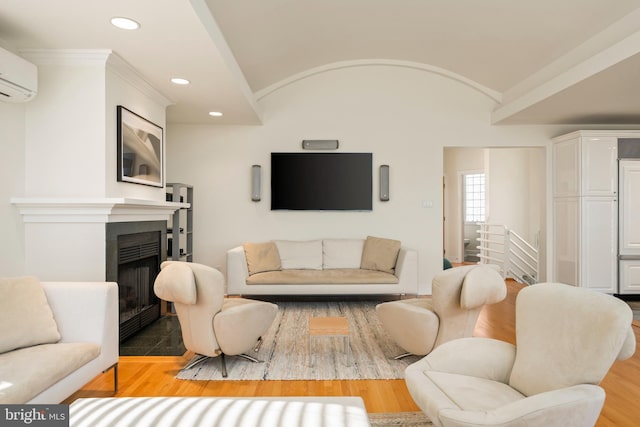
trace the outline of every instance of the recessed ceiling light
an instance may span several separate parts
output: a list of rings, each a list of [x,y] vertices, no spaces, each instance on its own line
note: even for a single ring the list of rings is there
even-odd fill
[[[137,22],[131,19],[122,17],[115,17],[111,19],[111,23],[115,26],[122,29],[131,30],[135,30],[139,28],[140,28],[140,24]]]
[[[171,82],[175,84],[182,85],[186,85],[190,84],[190,81],[186,79],[182,78],[171,78]]]
[[[215,111],[211,111],[210,113],[209,111],[209,115],[216,117],[219,117],[223,115],[223,113]]]

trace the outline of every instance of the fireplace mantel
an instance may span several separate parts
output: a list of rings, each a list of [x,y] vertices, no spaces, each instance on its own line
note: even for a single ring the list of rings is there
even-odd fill
[[[12,198],[11,203],[17,207],[25,223],[102,223],[140,221],[168,220],[177,209],[189,207],[189,203],[170,202],[123,198]]]

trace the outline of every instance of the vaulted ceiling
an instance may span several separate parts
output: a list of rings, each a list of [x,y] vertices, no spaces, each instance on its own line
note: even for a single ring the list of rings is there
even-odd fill
[[[259,96],[289,81],[331,67],[380,63],[400,64],[435,71],[470,84],[497,101],[491,120],[496,124],[640,124],[640,0],[542,0],[523,2],[508,0],[232,0],[120,0],[98,1],[74,0],[0,0],[0,45],[17,53],[30,49],[111,49],[138,70],[148,82],[175,103],[168,110],[168,122],[189,123],[260,124]],[[127,16],[141,23],[141,28],[130,33],[114,28],[108,21],[115,16]],[[174,75],[191,80],[190,86],[180,87],[168,82]],[[213,118],[206,114],[212,110],[224,111],[223,117]]]

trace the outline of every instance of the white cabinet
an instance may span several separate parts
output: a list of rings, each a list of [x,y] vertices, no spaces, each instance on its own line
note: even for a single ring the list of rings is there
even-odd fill
[[[585,196],[615,196],[617,193],[618,176],[617,171],[617,137],[583,137],[581,140],[581,168],[582,182],[581,194]]]
[[[619,294],[640,294],[640,260],[622,260],[620,263],[620,287]]]
[[[617,196],[617,137],[572,135],[570,138],[565,139],[561,137],[556,139],[553,148],[553,192],[554,198],[561,197],[588,196]]]
[[[581,198],[580,263],[580,286],[594,290],[609,293],[616,293],[617,289],[617,199],[610,197],[590,197]]]
[[[619,254],[627,256],[640,256],[640,160],[620,160],[620,188],[621,200],[619,208],[620,233]]]
[[[554,281],[608,293],[617,293],[617,221],[618,217],[617,196],[617,136],[604,134],[600,132],[580,131],[554,139],[553,153],[554,259]]]
[[[555,237],[553,241],[554,249],[554,281],[608,293],[615,293],[617,284],[617,204],[615,199],[610,197],[564,197],[554,199],[554,211]]]
[[[640,220],[638,220],[640,211],[640,159],[621,159],[619,165],[619,186],[620,191],[619,216],[619,236],[618,249],[620,257],[619,270],[619,294],[640,294]]]
[[[567,197],[554,199],[554,211],[555,237],[553,240],[554,252],[554,281],[577,286],[578,282],[579,250],[579,232],[578,228],[579,222],[579,201],[577,197]]]
[[[561,141],[554,144],[553,149],[553,193],[554,197],[573,197],[579,195],[579,148],[580,138],[577,137]]]

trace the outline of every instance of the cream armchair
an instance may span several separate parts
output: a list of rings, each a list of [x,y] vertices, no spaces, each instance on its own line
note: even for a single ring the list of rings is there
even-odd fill
[[[407,352],[395,357],[398,359],[412,354],[421,356],[430,353],[433,348],[453,339],[472,336],[478,317],[483,306],[501,301],[506,297],[506,288],[505,281],[493,267],[486,265],[474,265],[448,269],[436,275],[432,281],[432,298],[416,298],[386,302],[376,306],[376,312],[384,328],[398,345]]]
[[[423,359],[409,366],[405,373],[406,384],[415,402],[436,426],[582,426],[594,426],[604,403],[605,391],[598,385],[616,359],[621,360],[630,357],[635,352],[635,337],[631,328],[632,313],[627,304],[611,296],[562,284],[543,283],[531,286],[520,291],[516,301],[516,336],[517,346],[501,341],[483,338],[465,338],[451,341],[440,346]]]
[[[186,368],[191,367],[209,358],[220,356],[223,377],[227,376],[225,356],[237,355],[255,362],[260,361],[244,352],[254,349],[258,351],[262,336],[272,324],[277,312],[277,306],[271,303],[241,298],[225,298],[224,276],[218,270],[201,264],[173,261],[166,261],[161,266],[161,270],[154,284],[154,291],[159,298],[173,302],[179,319],[183,339],[186,349],[194,352],[197,356]]]

